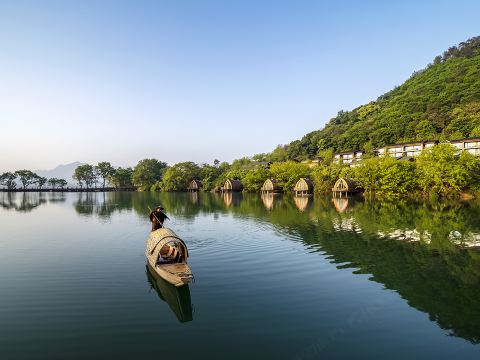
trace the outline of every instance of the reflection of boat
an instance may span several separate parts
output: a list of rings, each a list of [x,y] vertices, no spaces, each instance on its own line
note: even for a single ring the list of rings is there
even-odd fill
[[[193,320],[191,299],[190,292],[188,285],[181,287],[176,287],[167,282],[161,277],[156,272],[148,263],[146,269],[147,278],[151,286],[157,293],[161,299],[168,303],[169,306],[180,322],[187,322]]]
[[[296,206],[300,211],[304,211],[307,207],[309,202],[309,197],[303,196],[294,196],[294,201]]]
[[[274,201],[274,194],[270,192],[268,193],[266,192],[261,194],[261,198],[264,205],[268,210],[272,209]]]
[[[341,198],[335,197],[331,199],[335,207],[338,212],[345,212],[348,208],[349,204],[349,200],[348,197]]]
[[[188,251],[186,245],[183,240],[178,237],[173,231],[167,228],[161,228],[151,232],[147,242],[146,256],[150,265],[158,275],[170,283],[176,286],[183,286],[191,281],[193,276],[187,263],[188,255]]]

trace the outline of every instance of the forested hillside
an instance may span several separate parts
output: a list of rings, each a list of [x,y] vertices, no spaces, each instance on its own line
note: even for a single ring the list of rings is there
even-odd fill
[[[292,160],[301,160],[321,156],[324,152],[358,150],[368,150],[388,144],[426,139],[450,139],[476,136],[480,136],[480,35],[448,49],[424,69],[415,73],[400,86],[381,96],[376,100],[350,111],[340,111],[323,129],[309,133],[301,139],[284,146],[280,146],[267,156],[273,161]]]

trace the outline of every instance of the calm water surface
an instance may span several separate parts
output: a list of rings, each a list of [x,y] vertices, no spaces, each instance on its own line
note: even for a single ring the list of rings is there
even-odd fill
[[[248,195],[115,193],[0,193],[0,359],[128,359],[145,357],[184,359],[243,359],[420,358],[480,358],[480,203],[440,203],[421,205],[369,203],[344,199],[334,202],[330,199]],[[175,289],[153,275],[146,268],[145,243],[150,227],[147,217],[147,207],[162,203],[172,220],[168,223],[187,243],[191,254],[190,263],[196,282],[181,290]]]

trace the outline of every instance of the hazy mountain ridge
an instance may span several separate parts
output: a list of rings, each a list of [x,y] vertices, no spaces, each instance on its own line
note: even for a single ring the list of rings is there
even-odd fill
[[[76,183],[72,178],[75,168],[81,165],[85,164],[77,161],[67,164],[59,165],[53,169],[49,170],[39,170],[33,171],[40,176],[46,177],[47,179],[52,178],[57,178],[66,180],[70,185]]]

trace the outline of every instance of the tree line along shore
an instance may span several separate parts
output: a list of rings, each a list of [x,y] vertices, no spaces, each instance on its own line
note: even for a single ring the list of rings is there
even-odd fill
[[[447,143],[441,143],[424,150],[414,158],[398,160],[390,156],[380,157],[365,153],[360,164],[355,165],[336,162],[333,155],[314,161],[297,162],[292,160],[277,162],[271,162],[257,155],[252,157],[235,160],[230,164],[216,160],[211,164],[197,164],[193,162],[183,162],[170,166],[156,159],[143,159],[133,168],[114,167],[108,162],[101,162],[96,165],[85,164],[77,167],[72,177],[78,185],[76,188],[67,188],[65,179],[49,179],[43,178],[28,170],[3,173],[0,177],[0,185],[4,186],[4,191],[122,191],[126,190],[175,192],[188,190],[191,182],[197,179],[201,191],[221,191],[227,180],[236,180],[242,183],[241,190],[247,192],[259,192],[267,179],[272,179],[280,192],[293,192],[295,185],[300,178],[309,179],[315,193],[324,194],[330,193],[336,181],[340,178],[352,178],[365,195],[390,200],[413,197],[444,197],[453,198],[462,196],[475,197],[480,195],[480,158],[466,151],[458,153],[458,149]]]

